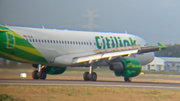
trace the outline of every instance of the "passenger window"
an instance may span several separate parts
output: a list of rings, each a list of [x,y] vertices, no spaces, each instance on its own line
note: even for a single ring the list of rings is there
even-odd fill
[[[73,43],[74,44],[75,44],[74,40]]]
[[[41,42],[40,38],[39,41],[40,42]]]
[[[66,42],[69,44],[69,41]]]
[[[65,43],[66,45],[66,40]]]
[[[72,41],[69,42],[72,44]]]
[[[64,41],[61,42],[64,44]]]
[[[28,39],[25,40],[28,41]]]
[[[42,38],[41,42],[44,43],[43,39]]]
[[[92,45],[91,41],[90,44],[91,45]]]
[[[88,41],[87,44],[88,46]]]
[[[49,42],[51,41],[47,40],[49,44]]]
[[[29,39],[30,42],[33,40]]]
[[[36,40],[32,39],[33,42],[36,42],[34,41]]]
[[[45,44],[46,43],[46,39],[44,39]]]
[[[80,41],[79,44],[80,46]]]
[[[61,43],[61,41],[59,40],[60,45]]]
[[[84,45],[86,45],[86,42],[84,42]]]
[[[52,41],[55,43],[55,40]]]
[[[49,41],[52,43],[52,40]]]

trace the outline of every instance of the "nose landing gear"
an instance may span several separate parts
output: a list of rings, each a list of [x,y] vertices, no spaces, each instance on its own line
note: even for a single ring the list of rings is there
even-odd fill
[[[32,78],[35,79],[42,79],[42,80],[46,79],[47,75],[46,69],[45,66],[44,66],[40,64],[38,66],[38,70],[34,70],[32,73]]]

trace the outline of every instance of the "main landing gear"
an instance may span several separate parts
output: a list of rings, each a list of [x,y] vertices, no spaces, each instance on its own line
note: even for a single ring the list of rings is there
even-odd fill
[[[127,82],[131,82],[132,80],[132,78],[130,77],[124,77],[124,81]]]
[[[89,72],[85,72],[83,75],[84,82],[85,81],[96,81],[97,79],[97,74],[94,72],[92,71],[97,68],[97,65],[95,64],[91,64],[89,70]]]
[[[32,78],[35,79],[42,79],[42,80],[46,79],[46,77],[47,75],[45,66],[41,65],[40,63],[38,66],[38,70],[34,70],[32,73]]]

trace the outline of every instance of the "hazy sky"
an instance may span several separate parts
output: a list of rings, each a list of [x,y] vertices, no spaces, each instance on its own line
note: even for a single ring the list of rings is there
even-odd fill
[[[180,0],[0,0],[0,24],[15,25],[21,26],[40,27],[43,25],[47,28],[69,29],[72,30],[85,30],[84,26],[88,25],[88,19],[84,16],[88,14],[88,10],[91,11],[97,11],[94,13],[100,17],[93,21],[94,25],[98,26],[98,31],[113,32],[123,32],[127,31],[129,33],[135,34],[143,38],[151,45],[156,45],[160,40],[163,44],[176,43],[180,43]]]

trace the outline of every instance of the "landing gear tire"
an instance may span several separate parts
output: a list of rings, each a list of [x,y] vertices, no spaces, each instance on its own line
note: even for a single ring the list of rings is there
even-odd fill
[[[124,77],[124,81],[127,82],[131,82],[132,80],[132,78],[130,77]]]
[[[89,72],[85,72],[83,75],[84,82],[85,81],[96,81],[97,79],[97,75],[94,71],[92,74],[89,74]]]
[[[89,81],[89,72],[85,72],[83,75],[84,82],[85,81]]]
[[[32,73],[32,78],[35,79],[39,79],[38,72],[38,70],[34,70]]]
[[[39,77],[41,80],[45,80],[47,76],[47,74],[45,70],[46,69],[42,69],[39,73]]]
[[[97,75],[94,71],[92,74],[89,74],[90,81],[96,81],[97,79]]]

